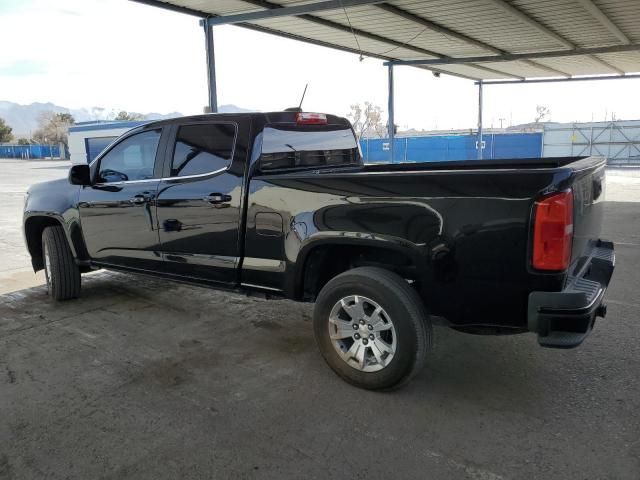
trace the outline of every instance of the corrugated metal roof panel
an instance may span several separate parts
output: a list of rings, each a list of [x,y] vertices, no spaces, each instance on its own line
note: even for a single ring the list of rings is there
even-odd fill
[[[506,51],[514,52],[531,50],[532,45],[537,45],[536,50],[551,50],[563,47],[553,39],[548,38],[525,24],[514,19],[498,7],[488,2],[451,2],[451,4],[445,0],[438,0],[431,2],[417,2],[413,0],[400,0],[392,3],[418,16],[428,19],[448,28]]]
[[[596,2],[601,11],[633,42],[640,42],[640,9],[638,0],[600,0]]]
[[[512,4],[546,27],[559,34],[564,38],[576,45],[582,47],[617,44],[616,38],[583,7],[577,2],[563,2],[555,0],[514,0]]]
[[[487,56],[502,52],[515,53],[531,53],[585,47],[621,45],[620,37],[579,2],[570,0],[388,0],[388,7],[371,4],[316,12],[309,15],[254,21],[250,24],[275,34],[294,35],[300,39],[338,48],[361,50],[364,55],[402,60],[434,58],[429,52],[441,57]],[[478,65],[437,65],[435,69],[480,79],[499,79],[514,76],[527,78],[557,76],[563,73],[574,75],[612,74],[618,69],[627,72],[640,72],[640,52],[554,58],[534,61],[495,62]],[[186,8],[209,15],[226,15],[262,11],[269,7],[311,4],[321,0],[160,0],[154,3]],[[623,33],[630,42],[640,42],[640,0],[591,0]],[[355,29],[357,41],[350,29]],[[423,21],[434,22],[435,26]]]
[[[431,30],[416,22],[411,22],[382,10],[377,11],[368,6],[366,12],[360,11],[360,15],[349,12],[349,18],[351,25],[355,28],[367,31],[373,31],[377,34],[399,42],[406,43],[445,55],[452,56],[464,56],[488,54],[487,50],[479,48],[468,43],[446,36],[441,33]],[[344,12],[317,14],[316,16],[347,26],[349,25]]]
[[[598,57],[623,70],[627,73],[640,73],[640,52],[631,53],[614,53],[598,55]]]
[[[173,0],[169,1],[161,0],[165,3],[187,8],[217,15],[225,15],[238,13],[242,13],[250,11],[258,11],[264,9],[236,0],[216,0],[215,3],[208,0]]]
[[[541,64],[564,71],[571,74],[572,76],[593,75],[604,74],[602,75],[614,74],[614,71],[590,57],[584,57],[562,57],[550,59],[545,59],[540,61]]]

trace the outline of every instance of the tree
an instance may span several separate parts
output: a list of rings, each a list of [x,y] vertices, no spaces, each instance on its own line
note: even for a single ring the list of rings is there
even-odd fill
[[[551,113],[550,109],[546,106],[542,105],[536,105],[536,110],[535,123],[539,123],[543,120],[549,118]]]
[[[60,122],[64,123],[68,123],[69,125],[73,125],[75,122],[73,115],[67,112],[64,112],[56,114],[56,119]]]
[[[68,128],[75,123],[74,117],[69,113],[55,113],[51,111],[45,111],[40,114],[38,118],[38,129],[33,133],[33,138],[36,142],[52,144],[62,143],[66,147],[68,147]]]
[[[29,145],[32,143],[26,138],[22,137],[17,140],[18,145]]]
[[[374,105],[370,102],[364,102],[364,106],[357,104],[350,105],[350,112],[347,116],[351,122],[358,140],[364,137],[376,137],[381,138],[385,136],[387,128],[382,119],[382,111],[381,107]]]
[[[134,112],[120,111],[113,120],[131,121],[135,121],[144,120],[144,115],[137,113]]]
[[[12,131],[12,127],[6,124],[6,122],[4,119],[0,118],[0,143],[5,143],[10,142],[13,138]]]

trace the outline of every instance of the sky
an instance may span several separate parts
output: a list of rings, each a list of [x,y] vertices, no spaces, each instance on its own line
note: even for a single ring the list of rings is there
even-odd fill
[[[207,101],[204,36],[196,18],[124,0],[0,0],[0,99],[23,104],[48,101],[70,108],[89,108],[94,106],[145,113],[149,112],[194,114],[201,113]],[[303,107],[307,111],[316,111],[346,115],[351,104],[369,101],[387,110],[387,70],[378,59],[366,58],[362,61],[355,55],[231,26],[221,26],[214,29],[219,105],[230,104],[258,111],[278,110],[297,105],[305,85],[309,84]],[[537,104],[548,106],[551,111],[550,120],[563,122],[611,119],[612,114],[619,119],[640,119],[640,79],[628,80],[497,86],[486,86],[484,90],[484,122],[486,127],[525,123],[533,121]],[[437,79],[429,72],[409,67],[398,67],[395,74],[396,96],[396,122],[401,128],[432,129],[473,128],[477,123],[477,88],[471,81],[443,75]]]

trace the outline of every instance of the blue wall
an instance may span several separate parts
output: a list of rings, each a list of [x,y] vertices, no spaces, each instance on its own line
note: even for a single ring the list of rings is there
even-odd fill
[[[41,145],[0,145],[0,158],[36,159],[41,159],[47,157],[60,157],[59,146]]]
[[[428,162],[458,160],[476,160],[478,153],[476,147],[477,135],[443,135],[439,136],[401,137],[395,139],[394,162]],[[483,159],[535,158],[542,156],[542,133],[526,133],[524,134],[490,134],[483,136],[485,146]],[[361,139],[361,147],[365,162],[378,163],[390,162],[390,151],[383,149],[383,145],[389,143],[389,139]]]

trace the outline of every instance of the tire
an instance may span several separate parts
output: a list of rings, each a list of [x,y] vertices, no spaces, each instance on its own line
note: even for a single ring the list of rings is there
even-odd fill
[[[369,267],[359,267],[340,274],[326,284],[316,299],[313,322],[315,338],[321,353],[328,365],[347,382],[361,388],[373,390],[380,390],[397,388],[408,382],[422,367],[432,344],[432,327],[426,308],[416,292],[401,276],[381,268]]]
[[[81,289],[81,277],[80,272],[67,241],[63,228],[60,226],[51,226],[45,228],[42,235],[42,242],[43,260],[48,294],[57,301],[79,298]]]

